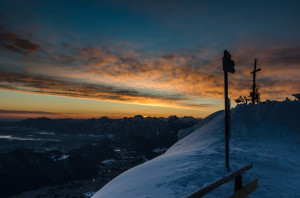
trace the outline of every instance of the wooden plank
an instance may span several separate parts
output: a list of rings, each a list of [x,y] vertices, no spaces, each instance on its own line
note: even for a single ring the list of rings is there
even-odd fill
[[[258,179],[256,179],[254,180],[246,185],[246,186],[241,189],[237,191],[232,195],[228,198],[244,198],[253,192],[258,186]]]
[[[211,183],[197,191],[187,196],[186,198],[198,198],[203,196],[209,193],[225,183],[233,179],[239,175],[252,168],[253,167],[252,164],[250,164],[246,166],[225,176],[221,178],[220,179],[215,181],[216,182]]]

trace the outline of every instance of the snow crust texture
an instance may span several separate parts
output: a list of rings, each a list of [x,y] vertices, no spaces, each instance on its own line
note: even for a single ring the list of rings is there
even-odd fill
[[[258,177],[258,189],[248,197],[300,197],[300,115],[300,101],[287,101],[281,102],[271,101],[264,104],[252,105],[239,105],[231,111],[231,116],[230,163],[231,172],[251,163],[253,164],[253,168],[243,174],[243,185]],[[117,198],[122,197],[139,198],[184,197],[204,186],[228,174],[225,168],[224,139],[224,112],[215,113],[203,120],[205,124],[199,124],[197,129],[193,128],[193,132],[177,142],[162,155],[154,159],[129,170],[114,179],[97,192],[93,197],[96,198]],[[233,181],[225,184],[206,196],[207,197],[227,197],[233,193]]]

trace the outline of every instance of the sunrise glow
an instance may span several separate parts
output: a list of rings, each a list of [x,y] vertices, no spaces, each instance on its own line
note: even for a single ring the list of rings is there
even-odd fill
[[[171,4],[158,1],[150,3],[93,2],[88,5],[82,2],[73,2],[70,6],[67,2],[4,1],[0,3],[1,10],[0,39],[0,118],[48,117],[55,118],[84,118],[108,116],[114,118],[137,115],[161,117],[167,117],[171,115],[203,117],[223,108],[223,86],[222,53],[225,48],[231,52],[236,64],[236,73],[230,76],[230,96],[233,102],[240,95],[249,96],[251,81],[250,72],[256,57],[262,70],[257,79],[260,87],[262,101],[269,99],[276,100],[283,100],[300,91],[300,74],[299,25],[299,12],[291,5],[287,16],[283,19],[280,15],[288,12],[283,7],[275,3],[259,8],[254,4],[242,5],[238,3],[229,6],[224,2],[215,3],[192,1],[184,6],[179,2]],[[256,15],[252,14],[252,9],[256,9]],[[25,19],[21,23],[20,18]]]

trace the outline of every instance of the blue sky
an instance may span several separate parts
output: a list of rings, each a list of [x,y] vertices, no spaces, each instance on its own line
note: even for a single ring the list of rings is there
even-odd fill
[[[71,101],[61,104],[65,106],[75,99],[81,99],[87,107],[90,99],[98,101],[98,110],[91,115],[86,110],[85,115],[94,116],[111,114],[100,110],[105,106],[113,105],[120,106],[120,112],[115,112],[111,115],[132,115],[128,109],[134,109],[144,115],[167,116],[172,107],[172,114],[197,116],[202,117],[222,108],[223,86],[221,60],[224,49],[228,49],[236,63],[236,73],[230,77],[230,96],[234,99],[240,95],[248,96],[251,83],[250,72],[256,57],[262,70],[258,76],[258,82],[261,88],[262,99],[282,100],[300,91],[299,82],[300,47],[299,43],[300,25],[299,1],[136,1],[112,1],[0,1],[0,56],[2,61],[0,65],[0,92],[9,102],[9,95],[28,93],[32,98],[21,107],[12,103],[9,107],[2,105],[0,109],[12,112],[28,111],[51,111],[47,108],[53,106],[52,112],[58,112],[58,107],[46,99],[48,107],[36,107],[31,103],[41,95],[59,98],[66,97]],[[153,106],[166,109],[155,114],[150,110]],[[72,111],[76,115],[82,114],[82,110]]]

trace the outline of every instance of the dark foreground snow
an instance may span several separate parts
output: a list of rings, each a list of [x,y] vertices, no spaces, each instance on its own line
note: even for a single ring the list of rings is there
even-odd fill
[[[232,127],[230,143],[230,169],[235,170],[252,162],[253,168],[242,175],[244,184],[258,177],[259,187],[250,197],[300,197],[300,115],[300,101],[285,101],[283,102],[267,102],[266,104],[250,105],[240,105],[232,110]],[[95,194],[93,198],[110,198],[129,197],[134,198],[179,197],[183,197],[204,186],[207,184],[216,180],[228,173],[224,167],[224,113],[216,113],[210,120],[192,133],[176,143],[162,155],[154,159],[127,171],[114,179]],[[222,186],[211,193],[208,197],[227,197],[233,193],[233,181]]]

